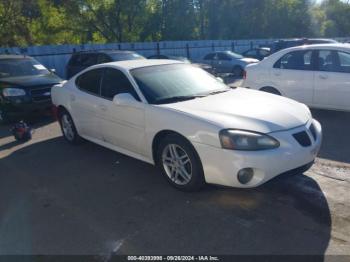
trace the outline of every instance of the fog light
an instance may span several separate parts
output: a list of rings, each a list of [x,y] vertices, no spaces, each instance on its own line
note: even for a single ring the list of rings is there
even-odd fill
[[[237,177],[240,183],[242,184],[246,184],[253,178],[254,172],[252,168],[243,168],[245,169],[241,169],[238,173]]]

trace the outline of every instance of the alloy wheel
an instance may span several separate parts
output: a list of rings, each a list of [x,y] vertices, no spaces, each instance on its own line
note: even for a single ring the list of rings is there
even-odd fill
[[[69,141],[73,141],[75,136],[73,126],[72,120],[70,118],[67,114],[64,114],[61,119],[62,128],[64,135]]]
[[[162,153],[162,163],[165,171],[167,175],[175,184],[180,185],[184,185],[188,184],[191,180],[192,176],[192,164],[190,158],[186,152],[183,148],[176,144],[168,144],[164,149]]]

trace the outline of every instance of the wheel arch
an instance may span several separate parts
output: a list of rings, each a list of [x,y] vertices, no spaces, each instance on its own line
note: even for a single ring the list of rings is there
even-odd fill
[[[63,105],[59,105],[58,107],[57,105],[57,116],[59,116],[62,112],[66,112],[65,111],[69,113],[68,109],[64,106]]]
[[[258,89],[261,91],[266,92],[278,95],[283,95],[281,91],[276,88],[272,86],[264,86]]]
[[[161,142],[166,136],[171,135],[176,135],[180,137],[189,143],[200,161],[201,161],[198,153],[195,149],[195,148],[189,139],[185,136],[178,132],[173,130],[165,129],[166,130],[161,130],[157,132],[153,138],[152,143],[152,158],[155,165],[157,165],[157,151],[159,146]]]

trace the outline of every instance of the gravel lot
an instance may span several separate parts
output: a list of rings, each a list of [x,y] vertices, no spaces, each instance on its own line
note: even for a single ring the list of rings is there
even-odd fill
[[[312,169],[304,174],[277,178],[258,188],[246,190],[208,186],[199,193],[182,193],[170,187],[153,166],[87,142],[79,146],[70,146],[62,138],[58,124],[49,118],[31,119],[36,129],[32,140],[23,144],[16,143],[9,133],[9,126],[0,126],[0,254],[94,254],[105,258],[113,254],[300,254],[317,254],[350,255],[350,113],[313,110],[313,114],[322,123],[324,131],[324,142],[316,163]]]

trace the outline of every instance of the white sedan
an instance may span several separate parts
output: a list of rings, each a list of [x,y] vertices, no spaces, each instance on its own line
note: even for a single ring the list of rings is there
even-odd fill
[[[302,46],[285,49],[270,56],[265,59],[258,64],[248,65],[246,69],[245,79],[242,85],[243,87],[255,89],[285,96],[306,104],[311,107],[337,110],[350,111],[350,44],[341,44],[326,44]]]
[[[206,183],[245,188],[258,186],[278,175],[289,171],[300,172],[310,167],[318,152],[321,142],[321,126],[312,116],[307,106],[292,100],[265,93],[243,89],[231,89],[211,75],[199,68],[181,62],[168,60],[135,60],[96,65],[89,68],[75,76],[62,86],[55,86],[52,91],[52,98],[65,139],[69,142],[75,144],[83,138],[124,154],[158,166],[169,182],[178,189],[190,191],[197,190]]]

